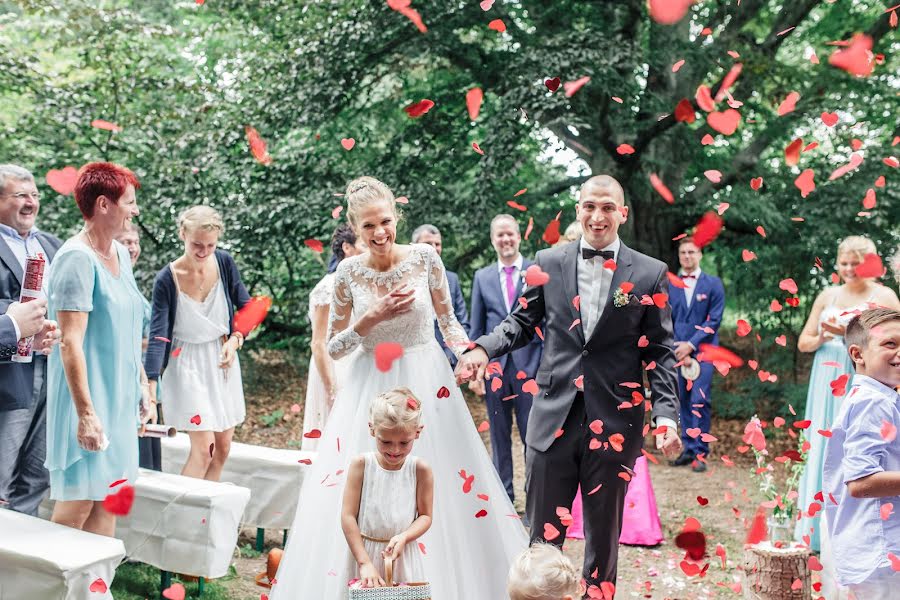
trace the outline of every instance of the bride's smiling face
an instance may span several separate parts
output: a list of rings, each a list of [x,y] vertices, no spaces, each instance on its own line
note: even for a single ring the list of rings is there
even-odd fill
[[[391,252],[396,236],[396,227],[397,217],[392,203],[386,200],[369,203],[360,209],[357,216],[357,228],[359,237],[366,248],[374,256],[386,256]]]

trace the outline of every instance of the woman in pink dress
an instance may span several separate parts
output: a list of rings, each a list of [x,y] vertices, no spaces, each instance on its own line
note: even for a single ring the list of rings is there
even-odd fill
[[[663,540],[661,524],[646,458],[641,456],[636,459],[633,475],[626,494],[623,516],[623,524],[619,540],[621,544],[644,546],[654,546],[660,544]],[[584,539],[581,492],[579,488],[572,507],[572,525],[567,529],[566,537],[570,539]]]

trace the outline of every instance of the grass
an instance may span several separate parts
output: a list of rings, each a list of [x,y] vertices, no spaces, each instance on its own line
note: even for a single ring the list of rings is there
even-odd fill
[[[159,570],[146,564],[126,563],[118,567],[111,591],[115,600],[155,600],[161,598],[161,578]],[[184,585],[186,592],[185,598],[200,598],[204,600],[233,600],[224,583],[236,576],[232,568],[227,576],[212,582],[204,582],[204,588],[202,596],[198,596],[198,582],[184,582],[173,575],[172,583],[180,582]]]

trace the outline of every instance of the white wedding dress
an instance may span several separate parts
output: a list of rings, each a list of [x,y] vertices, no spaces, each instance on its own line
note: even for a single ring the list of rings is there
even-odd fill
[[[433,524],[428,532],[414,544],[421,553],[434,600],[500,600],[508,598],[505,581],[512,561],[528,544],[528,536],[508,498],[475,426],[444,354],[434,337],[435,314],[447,344],[459,354],[469,342],[455,317],[442,262],[431,246],[411,245],[409,255],[390,272],[377,272],[365,266],[366,254],[343,260],[337,269],[332,309],[329,351],[333,357],[348,356],[335,405],[319,443],[319,453],[305,475],[294,521],[270,598],[274,600],[334,600],[346,598],[348,581],[355,575],[349,571],[349,552],[340,523],[345,472],[352,456],[375,450],[368,426],[369,402],[378,394],[401,385],[410,388],[422,403],[424,429],[411,452],[432,466],[434,478]],[[348,326],[351,318],[354,322],[381,296],[403,284],[416,290],[412,309],[374,327],[364,339]],[[404,352],[385,373],[376,368],[374,353],[379,344],[387,342],[400,343]]]

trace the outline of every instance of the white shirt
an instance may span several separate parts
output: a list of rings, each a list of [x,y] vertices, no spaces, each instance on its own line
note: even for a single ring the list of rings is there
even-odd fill
[[[512,309],[512,305],[509,300],[506,284],[506,274],[504,269],[507,265],[498,259],[497,263],[499,276],[500,286],[508,314]],[[512,265],[514,269],[512,273],[512,279],[515,289],[518,289],[518,284],[521,273],[523,262],[523,257],[520,253]],[[515,304],[516,300],[514,297],[513,301]]]
[[[605,260],[599,256],[584,260],[581,249],[595,249],[581,237],[577,263],[578,291],[580,298],[581,323],[586,339],[590,338],[597,323],[604,310],[613,275],[613,270],[603,268]],[[618,260],[618,254],[621,244],[618,236],[611,244],[598,250],[606,250],[614,252],[614,260]]]
[[[684,291],[686,303],[688,308],[690,308],[694,297],[694,291],[701,273],[701,269],[698,266],[694,271],[687,273],[682,271],[680,276],[683,278],[683,282],[685,285]],[[692,275],[692,278],[684,279],[685,275]]]

